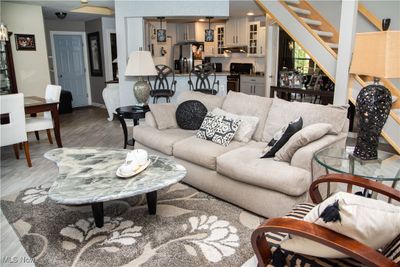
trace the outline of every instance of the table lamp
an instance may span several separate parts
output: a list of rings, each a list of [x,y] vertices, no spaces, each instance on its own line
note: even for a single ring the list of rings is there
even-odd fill
[[[145,105],[147,102],[150,95],[150,88],[149,83],[142,78],[145,76],[153,76],[158,75],[150,52],[148,51],[135,51],[130,54],[128,62],[125,73],[125,76],[138,76],[139,80],[134,85],[133,90],[135,97],[137,100],[139,105]]]
[[[390,91],[385,87],[379,84],[379,78],[396,78],[400,77],[400,31],[382,31],[376,32],[360,33],[356,34],[355,45],[352,58],[350,73],[361,75],[374,76],[374,84],[363,87],[357,97],[356,104],[356,111],[359,115],[360,123],[356,144],[353,154],[353,156],[362,160],[377,160],[377,151],[380,133],[387,119],[390,112],[392,101]]]

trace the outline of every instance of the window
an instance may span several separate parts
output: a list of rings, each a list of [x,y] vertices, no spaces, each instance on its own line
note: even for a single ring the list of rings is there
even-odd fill
[[[301,47],[301,46],[294,42],[294,68],[300,72],[306,74],[310,73],[310,68],[313,69],[312,63],[310,64],[312,61],[310,57]]]

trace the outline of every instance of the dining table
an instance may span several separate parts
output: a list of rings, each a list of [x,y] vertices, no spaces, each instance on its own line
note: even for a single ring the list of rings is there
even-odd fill
[[[58,107],[59,101],[44,98],[35,96],[28,96],[24,98],[24,102],[25,114],[29,114],[33,117],[35,117],[37,113],[45,112],[50,111],[52,116],[54,129],[54,133],[58,148],[63,148],[60,133],[60,125]]]

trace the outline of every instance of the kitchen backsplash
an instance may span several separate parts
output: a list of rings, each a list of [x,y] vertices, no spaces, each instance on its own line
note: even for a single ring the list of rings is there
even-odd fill
[[[256,72],[265,72],[265,58],[255,57],[248,57],[247,54],[238,53],[234,53],[229,57],[221,57],[216,58],[212,57],[211,60],[212,63],[222,63],[222,70],[225,71],[229,71],[229,67],[231,62],[240,63],[252,63],[254,67]]]

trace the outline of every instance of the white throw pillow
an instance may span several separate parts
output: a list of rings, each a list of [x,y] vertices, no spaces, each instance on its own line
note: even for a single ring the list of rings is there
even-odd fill
[[[344,192],[339,192],[328,198],[318,205],[313,208],[302,220],[317,224],[352,238],[374,249],[382,248],[400,234],[400,207],[388,203],[383,201],[364,197]],[[286,239],[281,243],[281,247],[286,250],[308,255],[327,258],[342,258],[349,257],[344,254],[319,243],[297,236],[291,236],[291,238]],[[318,216],[330,205],[334,204],[337,200],[338,202],[340,221],[332,222],[326,222]]]
[[[235,120],[240,120],[240,124],[238,129],[235,134],[233,139],[238,141],[247,143],[251,140],[257,128],[257,125],[259,121],[259,118],[251,116],[238,115],[224,111],[224,110],[217,108],[216,108],[211,112],[218,115],[222,115],[226,117],[231,118]]]
[[[324,136],[331,130],[332,126],[331,124],[323,123],[318,123],[316,124],[309,125],[303,128],[299,131],[294,134],[282,148],[280,148],[276,154],[274,159],[280,161],[290,162],[293,156],[297,150],[306,145]]]

